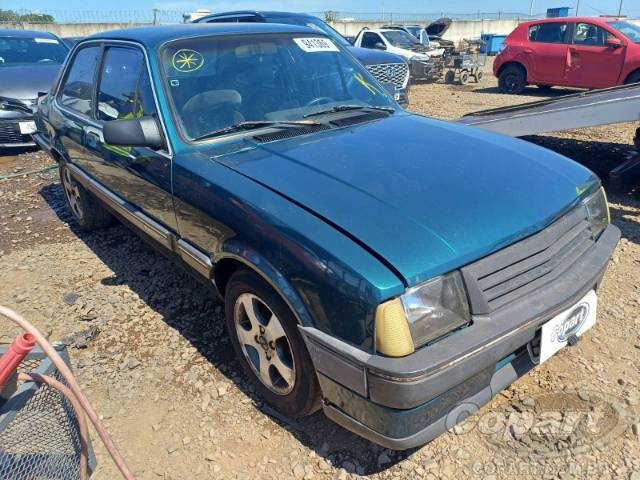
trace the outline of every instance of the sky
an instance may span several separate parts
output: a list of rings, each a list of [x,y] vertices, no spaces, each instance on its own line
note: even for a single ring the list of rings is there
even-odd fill
[[[455,13],[495,12],[499,11],[528,13],[532,0],[457,0],[452,2],[425,0],[256,0],[226,0],[213,2],[193,0],[110,0],[106,2],[98,2],[94,0],[0,0],[0,9],[59,10],[150,10],[154,8],[175,11],[192,11],[199,8],[207,8],[216,12],[235,9],[263,9],[314,12],[333,10],[340,12],[376,12],[384,10],[400,13],[430,13],[444,11]],[[607,13],[617,13],[621,0],[579,0],[580,15],[597,15]],[[551,7],[569,6],[575,9],[578,0],[533,0],[533,13],[540,13]],[[634,17],[640,17],[640,0],[623,0],[623,14]]]

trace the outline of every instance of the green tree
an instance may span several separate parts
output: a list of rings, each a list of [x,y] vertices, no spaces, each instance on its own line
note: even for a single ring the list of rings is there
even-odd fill
[[[21,14],[15,11],[11,10],[4,10],[0,9],[0,23],[15,23],[19,22],[32,23],[54,23],[55,21],[54,17],[48,14],[36,13],[31,13]]]

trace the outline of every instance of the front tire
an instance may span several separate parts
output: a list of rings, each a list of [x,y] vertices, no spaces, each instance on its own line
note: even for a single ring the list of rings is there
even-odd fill
[[[625,84],[629,84],[640,83],[640,71],[637,71],[633,73],[626,79]]]
[[[257,274],[249,270],[242,269],[233,274],[227,285],[225,296],[225,317],[228,330],[234,350],[247,375],[255,386],[258,394],[277,410],[285,415],[293,417],[302,417],[314,412],[319,407],[320,389],[312,362],[298,328],[295,316],[279,295]]]
[[[523,68],[515,65],[509,65],[500,73],[498,85],[500,93],[513,94],[521,94],[524,90],[527,84],[526,78],[526,74]]]
[[[84,230],[93,230],[103,228],[108,226],[112,223],[113,218],[103,205],[92,195],[84,189],[82,185],[74,179],[69,168],[61,161],[59,165],[59,172],[61,181],[64,191],[67,204],[77,224]]]

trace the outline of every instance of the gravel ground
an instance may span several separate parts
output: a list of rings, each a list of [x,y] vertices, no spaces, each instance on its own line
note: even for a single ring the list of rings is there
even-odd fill
[[[318,413],[297,423],[285,420],[262,404],[242,375],[223,327],[223,307],[201,286],[119,224],[91,235],[77,230],[66,208],[56,171],[0,181],[0,302],[21,312],[52,339],[68,342],[76,374],[137,474],[141,479],[290,479],[395,479],[514,478],[640,478],[640,319],[640,203],[633,187],[608,191],[614,223],[622,229],[623,238],[607,272],[600,294],[598,325],[574,348],[566,349],[510,387],[463,424],[420,449],[399,453],[373,445],[338,427]],[[543,98],[535,87],[522,98],[498,95],[493,78],[487,77],[482,84],[462,87],[441,84],[415,85],[411,92],[411,110],[448,119],[476,110]],[[606,178],[606,171],[632,153],[633,124],[528,138],[588,165]],[[0,175],[19,173],[48,165],[50,161],[42,152],[28,152],[0,158]],[[93,479],[119,478],[101,445],[94,441],[99,465]],[[17,331],[4,325],[0,329],[0,342],[8,342]]]

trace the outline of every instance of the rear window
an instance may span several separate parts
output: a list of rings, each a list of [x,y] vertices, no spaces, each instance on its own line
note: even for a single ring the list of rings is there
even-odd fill
[[[34,64],[38,64],[42,65],[51,64],[59,65],[63,63],[68,53],[68,48],[57,39],[48,37],[22,38],[24,37],[0,37],[0,67],[4,66]]]
[[[536,24],[529,27],[529,39],[531,42],[550,43],[567,43],[566,35],[568,27],[567,22],[553,22],[551,23],[546,23]]]

